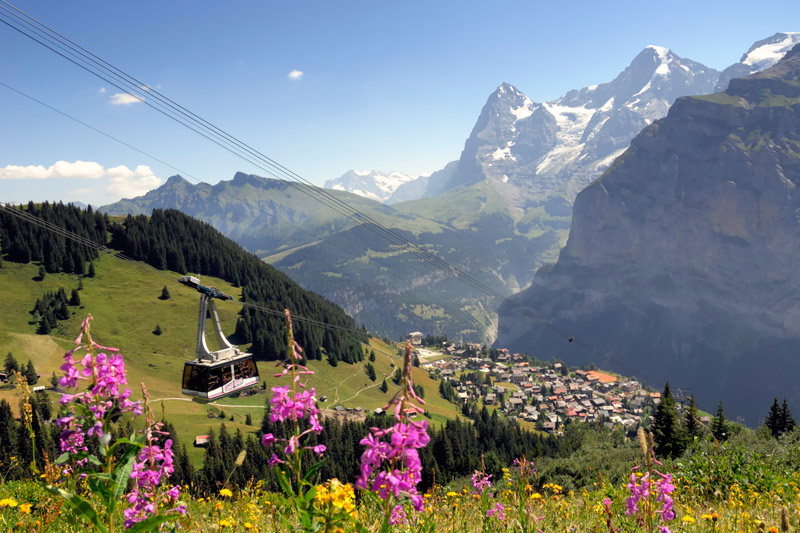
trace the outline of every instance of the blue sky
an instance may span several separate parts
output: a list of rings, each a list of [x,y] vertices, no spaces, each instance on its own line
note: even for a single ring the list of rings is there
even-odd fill
[[[719,70],[737,61],[752,43],[781,31],[797,31],[786,24],[800,19],[800,3],[774,0],[767,9],[752,2],[660,2],[364,1],[177,1],[15,0],[12,4],[318,185],[353,168],[428,174],[458,157],[486,98],[502,82],[511,83],[535,101],[555,99],[568,90],[612,80],[648,43],[668,47],[678,54]],[[156,187],[176,171],[0,86],[0,201],[80,200],[97,206]],[[265,174],[138,102],[120,105],[119,91],[0,23],[0,80],[208,183],[231,178],[237,170]]]

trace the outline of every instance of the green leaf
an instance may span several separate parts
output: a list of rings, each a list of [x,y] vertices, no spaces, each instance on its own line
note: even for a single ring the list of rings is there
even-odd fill
[[[310,506],[310,505],[313,500],[317,490],[315,486],[314,486],[306,492],[303,496],[304,501]]]
[[[273,467],[273,470],[280,485],[285,495],[292,497],[296,496],[295,495],[290,483],[281,469],[278,464]]]
[[[88,458],[89,463],[93,464],[93,465],[101,467],[104,466],[100,461],[95,455],[88,455],[87,460]]]
[[[50,492],[63,498],[72,509],[77,516],[81,517],[89,522],[94,526],[96,530],[103,533],[107,533],[107,529],[100,521],[95,510],[86,500],[75,494],[60,488],[48,484],[43,487]]]
[[[141,448],[143,447],[143,444],[139,442],[133,442],[127,438],[121,437],[110,447],[108,451],[109,455],[113,454],[116,447],[122,444],[126,444]]]
[[[90,490],[96,495],[100,497],[105,504],[108,509],[109,507],[109,497],[111,493],[105,483],[101,482],[96,476],[92,476],[87,479]]]
[[[312,477],[321,467],[325,461],[324,457],[323,459],[319,461],[315,464],[310,467],[303,478],[304,481],[309,481]]]
[[[136,533],[150,531],[157,531],[159,525],[169,520],[175,519],[178,517],[174,514],[162,515],[155,515],[150,517],[135,524],[130,528],[126,530],[126,533]]]
[[[60,456],[56,459],[55,464],[62,464],[66,462],[71,456],[70,452],[65,452]]]
[[[125,492],[133,468],[137,449],[131,445],[117,464],[114,470],[113,489],[113,500],[109,510],[113,511],[116,506],[116,502],[120,500]]]

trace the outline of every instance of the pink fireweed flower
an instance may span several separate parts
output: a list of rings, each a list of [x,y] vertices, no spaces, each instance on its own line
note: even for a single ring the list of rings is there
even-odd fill
[[[633,472],[631,475],[631,481],[627,486],[631,495],[626,501],[626,516],[634,515],[638,513],[638,509],[637,505],[640,499],[647,499],[650,495],[649,488],[650,486],[649,473],[647,473],[642,477],[641,482],[637,484],[636,476]]]
[[[430,438],[427,433],[428,423],[424,420],[420,422],[413,421],[408,418],[408,412],[424,412],[420,408],[411,403],[410,398],[424,403],[413,391],[413,382],[410,375],[411,370],[411,346],[407,343],[400,391],[396,393],[384,408],[387,413],[392,406],[398,423],[387,429],[371,428],[370,433],[359,442],[366,447],[361,458],[361,473],[356,482],[356,487],[377,493],[384,500],[392,496],[398,499],[405,497],[409,498],[415,510],[419,512],[423,507],[423,498],[417,491],[416,486],[421,479],[422,467],[417,450],[429,444]],[[385,461],[389,467],[385,470],[375,472],[382,467]],[[388,442],[381,439],[388,436]]]
[[[152,412],[148,408],[147,417],[150,430],[147,434],[148,438],[148,444],[142,447],[133,463],[133,468],[129,478],[133,480],[131,492],[127,494],[126,498],[130,505],[123,513],[125,518],[124,524],[125,528],[129,529],[139,522],[157,513],[156,502],[167,502],[173,507],[167,511],[185,514],[185,505],[175,506],[180,493],[180,485],[167,486],[162,488],[162,484],[174,471],[174,461],[172,447],[173,441],[168,438],[161,444],[159,439],[166,434],[161,430],[162,423],[151,424]],[[143,395],[148,398],[147,390],[142,383]]]
[[[394,506],[390,519],[390,524],[403,526],[408,524],[408,519],[406,514],[404,511],[402,506],[398,504]]]
[[[674,491],[674,486],[672,483],[672,475],[658,473],[660,477],[656,482],[657,497],[656,502],[662,502],[661,517],[663,521],[669,521],[675,519],[675,514],[673,508],[673,500],[670,494]]]
[[[326,446],[322,444],[319,444],[319,445],[312,447],[312,451],[318,455],[322,455],[326,450]]]
[[[472,477],[472,481],[473,487],[477,494],[481,495],[488,489],[491,484],[490,480],[492,476],[476,470]]]
[[[307,390],[304,384],[299,381],[301,375],[307,375],[315,373],[297,362],[296,354],[301,353],[302,349],[293,338],[291,317],[289,311],[285,309],[289,354],[287,359],[276,364],[284,366],[283,371],[274,377],[281,377],[291,375],[293,380],[290,385],[272,387],[273,395],[271,399],[270,423],[289,421],[294,423],[296,434],[287,440],[279,439],[287,444],[283,449],[285,455],[291,455],[308,448],[318,455],[322,454],[327,448],[322,444],[311,447],[302,447],[299,439],[310,433],[321,433],[323,429],[320,419],[320,415],[316,405],[316,392],[314,388]],[[269,447],[279,440],[269,433],[262,436],[262,445]],[[305,431],[299,432],[297,423],[307,417],[310,425]],[[274,453],[269,462],[272,466],[282,462]],[[303,389],[298,391],[296,385]]]
[[[495,504],[494,508],[491,508],[486,511],[486,517],[493,517],[500,521],[505,520],[505,509],[503,505],[499,502]]]
[[[89,330],[91,314],[82,323],[82,330],[76,341],[77,347],[64,354],[64,363],[60,367],[66,374],[59,379],[60,386],[67,388],[78,388],[78,380],[91,381],[88,391],[75,394],[64,394],[59,401],[63,405],[78,403],[86,407],[92,416],[88,417],[82,414],[57,420],[57,425],[62,428],[61,443],[62,451],[76,452],[81,447],[76,442],[76,431],[83,431],[89,436],[102,437],[109,418],[115,418],[125,412],[130,412],[135,416],[141,414],[141,402],[133,402],[129,399],[130,389],[120,387],[127,384],[123,357],[116,348],[103,347],[106,351],[114,353],[111,357],[102,352],[94,355],[95,349],[102,348],[92,340]],[[80,350],[86,350],[85,355],[76,363],[72,356]],[[86,345],[80,343],[85,333],[88,340]]]
[[[127,381],[124,360],[117,348],[100,346],[91,338],[90,329],[92,315],[88,315],[82,322],[81,332],[75,340],[76,348],[64,354],[64,363],[60,366],[64,373],[59,382],[62,387],[82,390],[73,394],[64,394],[59,401],[69,413],[57,419],[55,424],[61,429],[60,440],[60,449],[73,455],[90,452],[86,442],[89,438],[98,438],[101,446],[109,447],[110,425],[124,413],[129,412],[134,417],[142,414],[142,402],[130,400],[131,390],[126,387]],[[160,430],[160,424],[152,424],[153,416],[149,411],[146,425],[148,444],[140,449],[134,461],[130,476],[134,481],[132,491],[125,497],[130,506],[124,510],[126,529],[156,512],[156,502],[162,501],[175,503],[179,494],[179,486],[169,487],[162,491],[160,486],[173,471],[172,441],[167,439],[162,443],[152,437],[165,434]],[[74,461],[63,469],[66,476],[72,474],[74,469],[91,468],[88,456]],[[81,471],[81,479],[91,475]],[[88,386],[79,385],[79,381],[88,382]],[[147,394],[143,385],[145,399]]]

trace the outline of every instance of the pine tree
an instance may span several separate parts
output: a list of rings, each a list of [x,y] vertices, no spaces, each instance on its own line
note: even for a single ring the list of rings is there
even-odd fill
[[[721,442],[727,440],[728,436],[728,425],[726,418],[722,401],[719,402],[716,414],[712,421],[711,428],[711,432],[715,439]]]
[[[53,372],[51,376],[50,381],[53,390],[57,390],[59,387],[59,379],[56,375],[54,371]]]
[[[83,290],[84,286],[83,285],[83,278],[81,277],[78,284],[77,290]]]
[[[793,431],[796,425],[796,423],[792,416],[791,412],[789,409],[787,400],[784,398],[780,413],[779,420],[782,431],[782,433],[788,433]]]
[[[376,381],[376,373],[374,367],[371,363],[370,364],[369,362],[365,364],[365,371],[367,376],[370,381]]]
[[[77,289],[72,289],[71,293],[71,297],[69,301],[69,305],[72,306],[80,306],[81,303],[79,295]]]
[[[386,393],[388,390],[388,386],[385,379],[383,379],[382,383],[379,388],[382,393]]]
[[[667,457],[674,458],[680,455],[683,450],[681,434],[678,419],[678,415],[674,399],[672,395],[668,381],[663,391],[660,402],[656,409],[652,429],[654,440],[654,448],[657,455],[661,457]]]
[[[161,300],[167,300],[171,297],[166,285],[165,285],[162,290],[161,294],[159,298]]]
[[[159,324],[158,323],[152,333],[155,335],[160,336],[162,333],[162,329],[161,329]]]
[[[26,380],[29,385],[35,385],[38,381],[38,375],[33,364],[31,360],[29,360],[26,367],[24,374]]]
[[[47,315],[43,315],[41,319],[39,325],[39,329],[38,327],[37,333],[45,335],[49,334],[52,329],[50,322]]]
[[[688,441],[690,442],[694,440],[694,438],[700,436],[700,426],[698,422],[697,408],[693,394],[690,398],[690,402],[684,413],[684,429]]]
[[[9,466],[11,462],[10,458],[16,454],[15,436],[17,423],[14,418],[13,413],[9,404],[5,399],[0,400],[0,473],[6,474]]]
[[[90,262],[89,265],[87,277],[94,278],[96,274],[95,269],[94,262]]]
[[[13,355],[12,352],[8,352],[5,361],[4,365],[5,373],[10,377],[12,373],[19,370],[19,365],[17,361]]]
[[[776,396],[765,420],[765,425],[769,430],[772,436],[776,438],[784,431],[781,422],[781,409]]]
[[[371,350],[369,356],[369,361],[371,362],[375,362],[376,358],[374,350]]]
[[[46,270],[44,266],[45,265],[40,265],[38,271],[38,275],[39,281],[41,281],[45,279],[46,274]]]
[[[253,425],[252,421],[252,417],[250,413],[247,413],[245,419],[245,424],[249,426],[251,426]]]

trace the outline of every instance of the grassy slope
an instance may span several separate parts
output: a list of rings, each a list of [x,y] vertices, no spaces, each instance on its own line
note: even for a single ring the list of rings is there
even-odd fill
[[[22,365],[31,359],[42,378],[39,384],[49,386],[49,378],[54,370],[58,375],[63,353],[72,346],[82,320],[88,312],[93,315],[92,332],[96,341],[103,345],[118,347],[125,357],[129,384],[136,398],[140,396],[139,383],[146,383],[151,399],[182,398],[180,387],[184,361],[194,358],[198,298],[197,293],[175,282],[179,274],[147,270],[106,255],[96,263],[97,277],[84,279],[84,288],[80,293],[82,308],[70,307],[72,317],[58,326],[49,336],[36,335],[36,325],[27,324],[34,301],[45,292],[64,287],[68,294],[79,285],[75,275],[48,274],[43,281],[36,281],[38,266],[4,262],[0,274],[0,295],[3,299],[3,311],[0,315],[0,356],[11,351]],[[329,401],[321,407],[332,407],[338,395],[340,405],[373,409],[384,404],[397,388],[389,379],[394,369],[389,364],[399,365],[401,359],[389,357],[398,350],[373,338],[378,379],[374,384],[366,378],[363,364],[332,367],[325,362],[312,362],[310,366],[318,372],[310,381],[318,396],[327,395]],[[239,429],[244,433],[257,431],[268,395],[260,394],[244,398],[228,398],[218,401],[223,407],[187,401],[171,400],[163,402],[164,414],[175,425],[181,442],[187,444],[193,457],[199,461],[203,451],[190,447],[194,437],[221,423],[220,419],[207,417],[208,411],[224,410],[227,417],[234,416],[234,421],[226,420],[226,427],[232,431]],[[415,368],[415,379],[425,387],[430,403],[429,409],[435,421],[456,415],[455,407],[438,397],[438,383],[428,378],[426,373]],[[218,302],[218,310],[224,331],[233,332],[239,306],[234,302]],[[275,370],[273,363],[259,363],[260,374],[270,387],[279,381],[271,376]],[[220,279],[204,278],[202,280],[238,297],[240,291]],[[0,388],[0,396],[16,407],[17,399],[14,390]],[[390,391],[385,395],[378,390],[383,375],[387,376]],[[164,284],[169,288],[171,299],[164,301],[158,299]],[[249,412],[256,426],[246,426],[243,421]],[[152,333],[157,323],[164,332],[160,337]],[[156,403],[152,408],[159,415],[162,407]]]

